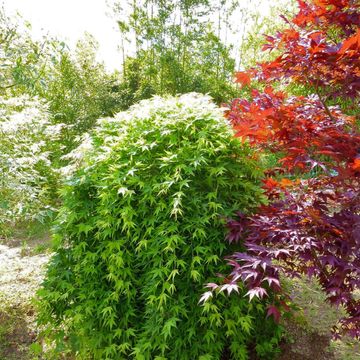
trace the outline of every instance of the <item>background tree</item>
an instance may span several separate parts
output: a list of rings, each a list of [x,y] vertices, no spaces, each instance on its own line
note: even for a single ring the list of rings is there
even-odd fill
[[[237,70],[243,70],[255,66],[259,63],[267,61],[274,58],[279,55],[277,51],[268,52],[261,50],[266,43],[266,39],[265,34],[274,34],[284,29],[288,25],[283,21],[283,17],[290,18],[294,15],[297,9],[297,3],[293,0],[282,0],[284,1],[277,2],[269,7],[269,14],[265,16],[263,13],[256,9],[252,8],[246,8],[242,9],[241,14],[243,26],[238,32],[238,37],[235,38],[237,42],[234,46],[236,47],[236,58]]]
[[[58,175],[51,161],[52,157],[56,151],[56,143],[61,134],[63,124],[54,125],[50,122],[46,104],[42,101],[24,95],[7,99],[0,96],[0,173],[0,236],[8,236],[14,229],[16,225],[24,228],[29,224],[43,222],[52,217],[57,205],[57,195],[55,191],[58,185]]]
[[[56,54],[57,58],[48,70],[46,79],[44,78],[45,86],[39,89],[39,94],[49,102],[49,109],[53,123],[65,123],[67,126],[60,141],[64,148],[60,151],[65,154],[77,145],[76,137],[81,135],[90,130],[94,125],[96,120],[101,117],[112,116],[121,106],[121,100],[118,90],[119,77],[117,73],[107,74],[104,65],[96,61],[96,53],[98,46],[95,40],[91,35],[87,34],[83,40],[78,42],[75,52],[65,51]]]
[[[43,41],[33,41],[29,32],[30,24],[25,22],[19,17],[12,19],[6,15],[4,8],[0,7],[0,60],[1,64],[0,77],[0,95],[9,97],[23,94],[36,95],[36,89],[40,84],[43,77],[46,71],[46,58],[53,45],[49,39],[43,39]]]
[[[11,19],[6,16],[3,7],[0,12],[1,40],[0,52],[1,70],[1,94],[8,97],[21,95],[38,96],[49,102],[50,122],[57,123],[63,123],[69,125],[67,131],[72,131],[66,134],[67,139],[63,139],[68,149],[73,147],[72,143],[76,135],[80,135],[92,127],[96,119],[114,114],[119,108],[119,96],[116,92],[119,78],[117,73],[107,74],[104,65],[96,61],[96,53],[98,45],[93,37],[88,34],[77,44],[77,48],[73,53],[63,42],[45,36],[41,41],[33,41],[29,32],[30,24],[25,23],[19,18]]]
[[[115,8],[115,13],[122,36],[123,66],[123,79],[122,90],[128,102],[125,107],[139,99],[145,98],[155,94],[174,94],[195,91],[209,94],[219,103],[234,96],[235,90],[230,81],[234,73],[235,63],[230,54],[231,48],[220,39],[220,35],[228,23],[226,19],[236,7],[229,1],[219,1],[215,2],[201,1],[132,1],[125,4],[119,2]],[[125,52],[125,47],[133,49],[133,55]],[[225,10],[227,9],[224,19],[221,17]],[[216,9],[218,17],[212,15]]]
[[[104,65],[96,62],[95,55],[97,45],[91,35],[79,42],[74,54],[62,41],[45,37],[40,41],[34,41],[29,34],[29,26],[19,18],[12,19],[6,16],[3,7],[0,11],[0,128],[1,134],[0,139],[2,180],[0,184],[2,233],[8,233],[18,225],[24,227],[24,222],[44,219],[56,210],[58,180],[57,169],[67,163],[63,156],[78,144],[78,137],[91,129],[98,118],[112,115],[120,106],[119,95],[117,91],[118,73],[108,74],[105,70]],[[54,132],[53,137],[49,132],[52,127]]]

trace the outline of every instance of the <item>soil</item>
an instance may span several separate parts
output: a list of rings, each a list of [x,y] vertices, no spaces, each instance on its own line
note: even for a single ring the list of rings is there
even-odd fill
[[[316,332],[308,331],[293,323],[287,322],[286,328],[288,335],[288,339],[281,346],[281,354],[278,360],[336,360],[335,355],[330,348],[331,339],[330,335],[322,335]],[[293,338],[289,338],[290,335]]]
[[[32,326],[29,326],[29,319],[34,317],[34,312],[30,309],[27,311],[20,307],[9,307],[0,311],[0,360],[24,360],[29,359],[29,348],[36,340],[37,335]]]

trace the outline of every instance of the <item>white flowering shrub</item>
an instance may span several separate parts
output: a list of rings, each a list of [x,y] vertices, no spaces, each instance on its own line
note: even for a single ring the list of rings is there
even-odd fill
[[[56,172],[51,163],[51,158],[56,146],[56,140],[62,130],[62,125],[51,125],[48,119],[47,107],[42,101],[24,96],[7,99],[0,96],[0,222],[0,235],[19,222],[30,222],[36,220],[43,221],[53,210],[53,204],[55,197]]]

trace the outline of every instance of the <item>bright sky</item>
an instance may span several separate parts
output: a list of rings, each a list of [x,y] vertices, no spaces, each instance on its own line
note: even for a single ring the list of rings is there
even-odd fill
[[[109,70],[120,68],[121,64],[120,54],[117,50],[120,41],[120,37],[116,30],[116,23],[107,16],[109,10],[106,4],[106,0],[3,0],[4,5],[7,15],[14,14],[17,10],[21,14],[23,18],[32,24],[32,30],[34,37],[40,38],[42,34],[48,34],[64,39],[71,48],[76,44],[77,40],[83,36],[84,32],[88,32],[94,36],[100,45],[98,59],[104,62]]]

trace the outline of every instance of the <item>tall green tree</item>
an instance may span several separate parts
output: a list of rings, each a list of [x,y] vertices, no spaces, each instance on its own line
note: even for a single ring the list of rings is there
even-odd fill
[[[115,12],[122,38],[123,66],[123,76],[122,91],[125,107],[143,98],[149,97],[154,94],[173,94],[195,91],[210,94],[218,104],[230,98],[235,94],[235,89],[231,83],[232,76],[235,70],[235,62],[230,55],[231,49],[220,38],[222,31],[226,31],[228,13],[223,17],[224,9],[232,12],[235,6],[227,6],[232,2],[223,0],[214,2],[204,0],[188,1],[166,1],[145,0],[143,1],[130,1],[126,3],[116,3]],[[215,10],[219,16],[213,16]]]
[[[0,6],[0,95],[8,97],[27,94],[32,96],[37,94],[36,90],[40,85],[43,77],[46,71],[46,59],[52,51],[54,43],[45,38],[40,41],[34,41],[31,37],[29,31],[31,27],[28,23],[24,22],[20,17],[12,18],[6,15],[4,8]]]
[[[98,48],[98,44],[92,36],[87,34],[83,40],[78,42],[75,52],[65,51],[60,54],[50,70],[46,79],[46,88],[41,90],[41,94],[49,103],[49,109],[54,123],[64,123],[68,125],[66,132],[61,140],[66,149],[65,152],[73,148],[76,143],[76,137],[81,135],[91,129],[98,118],[104,117],[112,115],[120,109],[120,97],[117,91],[117,85],[119,81],[119,77],[116,73],[108,74],[103,64],[96,61],[96,52]]]

